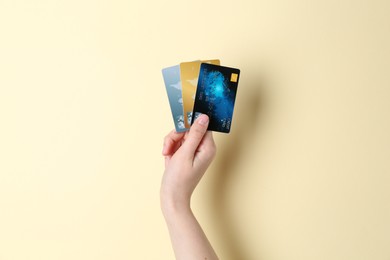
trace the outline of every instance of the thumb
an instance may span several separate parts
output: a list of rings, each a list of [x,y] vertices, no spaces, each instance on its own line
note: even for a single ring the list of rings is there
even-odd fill
[[[207,130],[209,122],[209,118],[207,115],[203,114],[196,119],[194,123],[191,127],[187,138],[182,147],[186,154],[191,156],[192,157],[193,157],[195,153]]]

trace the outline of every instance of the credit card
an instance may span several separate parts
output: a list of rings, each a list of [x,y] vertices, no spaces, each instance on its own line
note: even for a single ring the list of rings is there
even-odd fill
[[[189,129],[191,124],[192,118],[192,114],[197,85],[200,67],[202,63],[209,63],[219,65],[221,61],[217,60],[207,60],[203,61],[198,61],[186,62],[180,63],[180,76],[182,84],[183,109],[183,111],[185,128]]]
[[[180,65],[170,67],[162,69],[162,72],[167,93],[175,128],[177,132],[183,132],[189,130],[185,126],[184,121],[183,108],[182,89],[180,77]]]
[[[234,107],[240,73],[239,69],[203,63],[201,65],[194,106],[193,111],[194,115],[191,122],[191,125],[200,114],[207,114],[209,117],[209,123],[208,130],[229,133],[231,128]]]

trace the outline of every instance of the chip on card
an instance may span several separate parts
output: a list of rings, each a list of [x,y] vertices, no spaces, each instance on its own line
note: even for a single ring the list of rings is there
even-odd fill
[[[162,71],[163,76],[167,94],[175,127],[176,132],[183,132],[189,130],[185,126],[184,121],[183,108],[182,93],[182,89],[180,77],[180,65],[170,67],[166,68],[165,67]]]
[[[189,128],[191,124],[194,102],[199,73],[200,67],[202,62],[205,63],[210,63],[219,65],[221,61],[217,60],[206,60],[204,61],[198,61],[186,62],[180,63],[180,74],[182,85],[183,110],[184,118],[184,123],[186,128]]]
[[[237,90],[239,80],[240,70],[238,69],[215,65],[212,64],[202,63],[200,68],[200,72],[197,87],[196,95],[193,110],[194,115],[192,118],[191,125],[200,114],[207,114],[209,117],[209,123],[208,130],[229,133],[231,128],[234,106]]]

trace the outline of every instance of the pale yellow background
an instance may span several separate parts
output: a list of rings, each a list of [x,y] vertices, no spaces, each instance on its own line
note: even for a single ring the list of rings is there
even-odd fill
[[[194,210],[220,257],[225,260],[368,260],[390,260],[390,1],[288,1],[164,1],[0,0],[0,260],[67,260],[174,259],[159,207],[159,186],[164,163],[160,155],[163,136],[173,127],[161,72],[161,68],[189,60],[219,58],[222,64],[240,68],[241,74],[231,135],[214,134],[219,150],[214,163],[194,195]]]

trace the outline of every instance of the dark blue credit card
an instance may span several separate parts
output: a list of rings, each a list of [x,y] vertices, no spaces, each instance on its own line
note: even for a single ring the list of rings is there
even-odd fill
[[[240,74],[240,70],[238,69],[215,65],[212,64],[202,63],[200,68],[200,72],[198,82],[193,111],[192,124],[197,117],[201,114],[207,114],[210,119],[208,130],[220,132],[229,133],[231,128],[234,107],[238,84]]]

